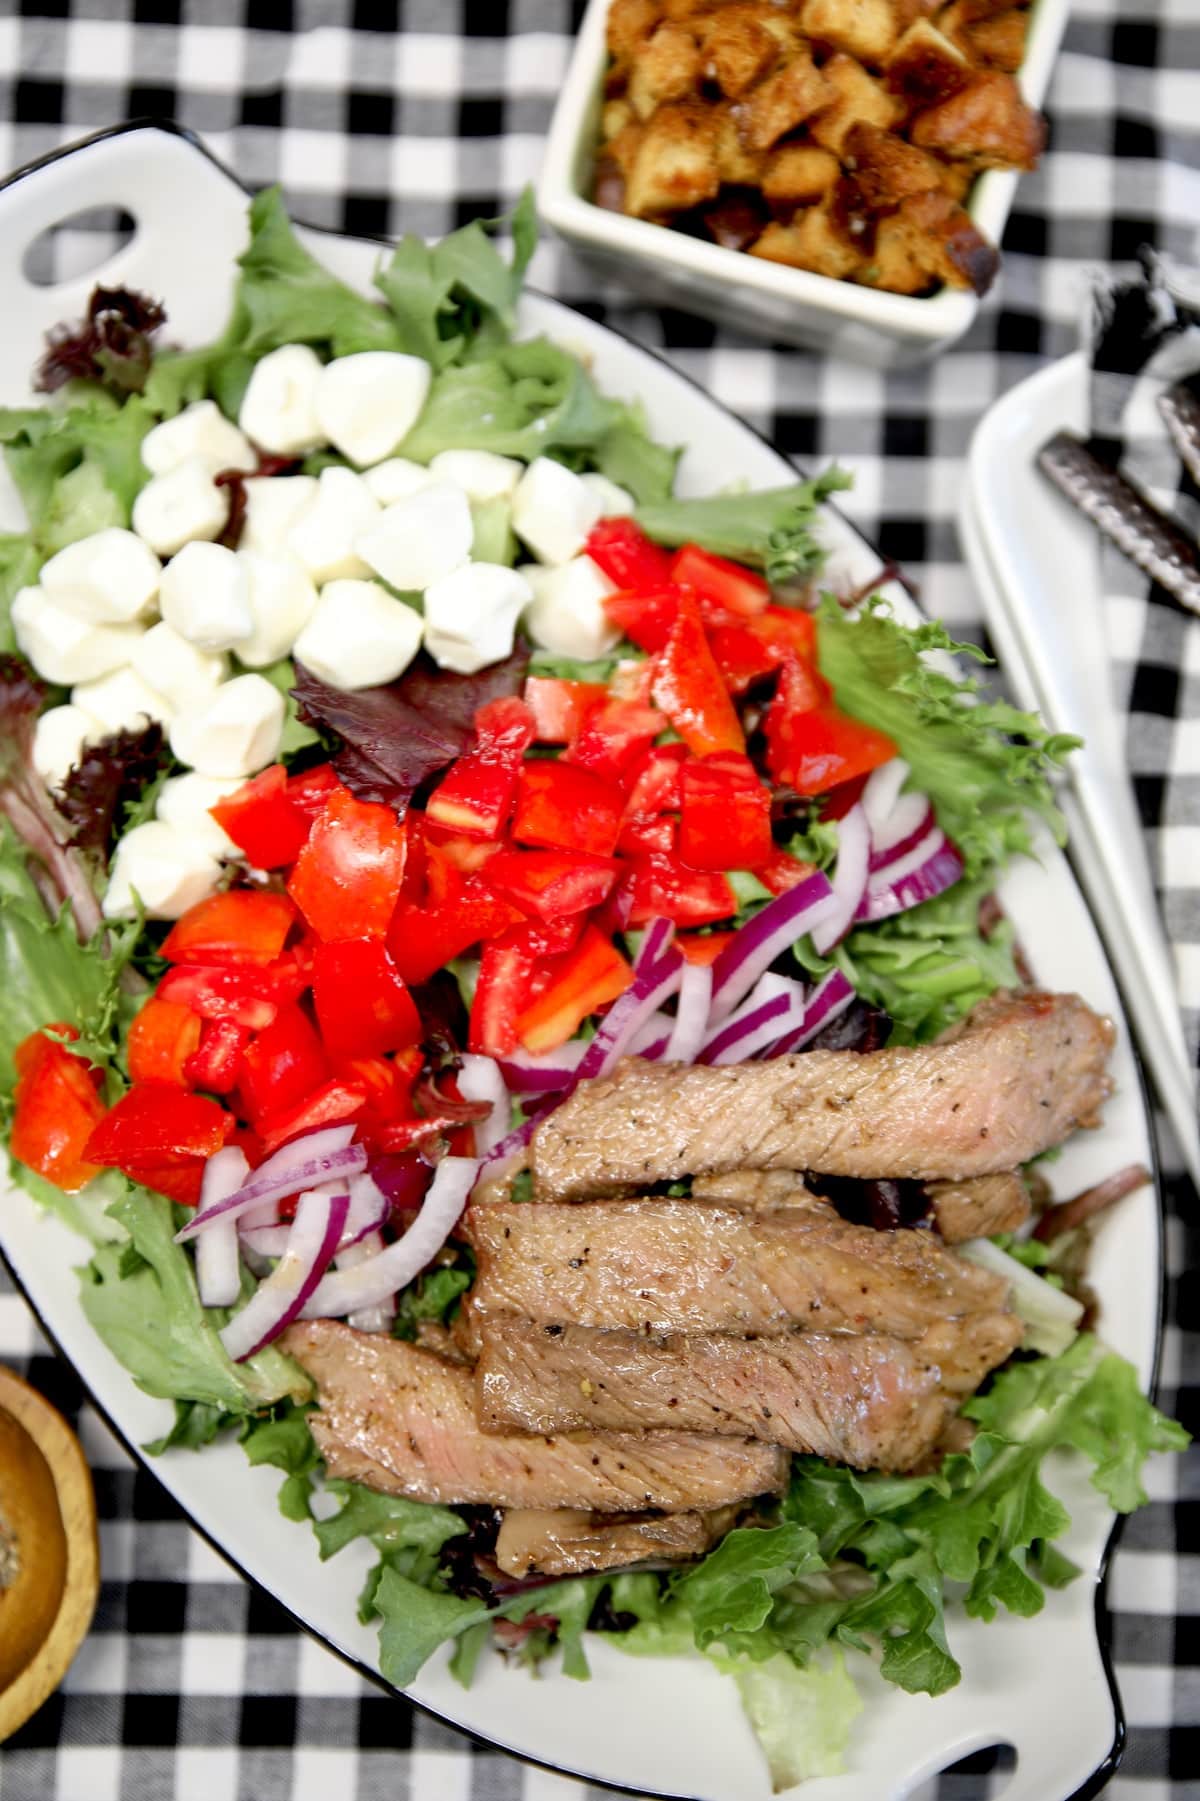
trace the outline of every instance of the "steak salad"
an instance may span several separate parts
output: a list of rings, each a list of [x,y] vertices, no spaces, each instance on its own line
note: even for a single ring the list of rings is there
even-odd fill
[[[47,404],[0,411],[0,437],[29,522],[0,540],[0,1074],[14,1178],[91,1243],[79,1299],[91,1324],[145,1390],[176,1405],[157,1452],[199,1450],[226,1432],[283,1473],[282,1512],[312,1526],[322,1558],[365,1538],[379,1556],[358,1605],[380,1628],[380,1670],[399,1687],[446,1641],[463,1682],[487,1648],[585,1677],[588,1629],[635,1654],[704,1654],[733,1676],[780,1785],[837,1768],[859,1703],[851,1667],[865,1652],[904,1689],[938,1695],[957,1681],[952,1612],[1030,1614],[1075,1571],[1055,1544],[1070,1521],[1039,1475],[1046,1454],[1072,1448],[1114,1509],[1138,1506],[1144,1457],[1186,1441],[1085,1321],[1084,1263],[1093,1214],[1147,1177],[1137,1169],[1053,1208],[1037,1160],[1103,1117],[1113,1030],[1080,999],[1036,985],[993,890],[1040,820],[1059,831],[1051,777],[1070,746],[927,654],[956,649],[939,625],[903,626],[879,599],[822,593],[821,507],[839,472],[772,491],[674,499],[675,459],[568,349],[514,336],[514,311],[534,235],[527,202],[514,215],[511,265],[478,223],[433,247],[406,238],[377,271],[378,301],[349,290],[308,255],[270,192],[256,198],[227,330],[208,347],[169,349],[157,301],[98,289],[83,324],[54,333],[38,376]]]

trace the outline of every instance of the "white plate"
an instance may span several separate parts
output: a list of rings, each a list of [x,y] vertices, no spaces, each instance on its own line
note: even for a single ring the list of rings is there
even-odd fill
[[[1129,1009],[1188,1169],[1200,1184],[1194,1072],[1189,1069],[1178,999],[1114,706],[1103,624],[1099,539],[1093,527],[1039,473],[1035,459],[1042,444],[1060,428],[1087,434],[1087,360],[1081,352],[1048,366],[1009,391],[985,414],[972,439],[960,506],[960,534],[1005,673],[1024,706],[1036,709],[1053,729],[1083,737],[1086,749],[1071,759],[1066,802],[1074,858],[1114,962]]]
[[[865,1658],[852,1661],[867,1700],[844,1777],[813,1782],[800,1791],[807,1801],[898,1801],[928,1776],[969,1752],[1002,1741],[1017,1747],[1020,1762],[1005,1801],[1065,1801],[1111,1763],[1121,1733],[1094,1614],[1112,1517],[1077,1469],[1065,1465],[1053,1478],[1076,1520],[1064,1547],[1086,1572],[1071,1588],[1052,1594],[1035,1624],[1005,1618],[990,1626],[953,1616],[950,1637],[965,1670],[961,1686],[937,1700],[908,1697],[879,1683]],[[444,1654],[433,1659],[409,1692],[416,1702],[484,1739],[566,1771],[637,1790],[698,1801],[768,1801],[767,1771],[729,1683],[699,1661],[631,1661],[600,1637],[591,1639],[591,1684],[552,1677],[538,1681],[490,1656],[467,1693],[449,1677]],[[129,127],[37,167],[0,191],[0,317],[0,395],[20,401],[46,325],[80,311],[95,276],[54,290],[29,290],[19,275],[20,252],[33,233],[82,205],[121,204],[139,221],[134,238],[102,271],[103,279],[162,294],[180,341],[206,340],[224,323],[235,256],[246,238],[244,195],[228,175],[185,136]],[[202,1531],[327,1644],[377,1676],[375,1633],[355,1620],[355,1600],[371,1556],[358,1544],[322,1566],[307,1527],[282,1521],[276,1507],[277,1473],[249,1467],[236,1444],[218,1444],[199,1454],[173,1452],[149,1465]],[[686,446],[679,486],[692,495],[716,490],[737,474],[754,486],[776,485],[793,472],[769,446],[662,362],[553,301],[532,295],[522,306],[522,329],[545,332],[589,358],[603,389],[642,400],[657,436]],[[2,1246],[37,1313],[125,1440],[135,1447],[161,1434],[171,1410],[140,1392],[92,1331],[75,1300],[79,1242],[17,1189],[4,1198]],[[1004,894],[1042,980],[1078,992],[1122,1023],[1119,999],[1091,919],[1063,859],[1049,853],[1042,867],[1028,862],[1005,883]],[[1158,1208],[1148,1188],[1111,1215],[1099,1233],[1094,1275],[1108,1338],[1149,1380],[1156,1335],[1159,1282]],[[1153,1157],[1136,1065],[1122,1024],[1114,1061],[1117,1089],[1102,1133],[1081,1136],[1052,1168],[1059,1192],[1069,1193],[1124,1163]],[[348,279],[365,288],[379,252],[369,243],[305,233],[313,249]],[[879,560],[848,525],[834,518],[829,529],[839,564],[866,582]],[[890,592],[898,611],[913,611],[897,587]]]

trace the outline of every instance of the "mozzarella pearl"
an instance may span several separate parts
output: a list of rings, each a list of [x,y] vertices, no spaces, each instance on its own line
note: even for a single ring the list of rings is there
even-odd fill
[[[160,590],[160,606],[163,619],[190,643],[203,650],[213,652],[227,651],[251,637],[254,625],[246,568],[237,555],[226,547],[208,543],[192,543],[184,547],[165,567]]]
[[[481,502],[511,497],[526,467],[518,460],[491,452],[472,450],[448,450],[433,456],[428,471],[435,478],[451,482],[463,489],[471,500]]]
[[[21,589],[12,602],[11,617],[17,647],[46,681],[68,686],[100,676],[129,662],[142,635],[141,628],[133,625],[96,625],[63,606],[37,586]]]
[[[144,466],[154,475],[168,472],[190,457],[199,456],[214,474],[227,468],[251,473],[257,466],[257,457],[245,434],[222,414],[214,401],[206,399],[188,406],[174,417],[153,428],[142,441],[141,455]]]
[[[211,808],[237,790],[242,784],[239,778],[213,778],[192,772],[184,775],[173,777],[164,783],[156,803],[157,819],[192,837],[210,856],[236,858],[243,854],[211,814]]]
[[[274,455],[296,456],[317,449],[327,442],[316,414],[315,397],[323,366],[310,346],[288,344],[267,354],[255,365],[239,413],[240,428],[255,445]]]
[[[31,755],[34,768],[49,788],[61,786],[72,768],[78,763],[89,740],[96,732],[95,721],[75,705],[62,705],[48,710],[39,716],[35,729]]]
[[[535,596],[525,615],[525,625],[536,645],[557,655],[586,659],[602,656],[619,641],[620,632],[609,623],[602,604],[605,596],[615,591],[613,584],[590,557],[582,555],[554,568],[542,569],[526,568]]]
[[[423,408],[432,378],[432,367],[421,357],[386,351],[367,351],[337,358],[324,367],[315,391],[315,412],[325,436],[347,459],[361,466],[375,463],[387,456],[409,433]]]
[[[170,745],[178,760],[205,775],[218,778],[247,778],[273,761],[277,756],[285,711],[283,695],[260,675],[248,674],[231,679],[198,704],[179,713],[170,727]]]
[[[529,465],[513,493],[512,527],[541,563],[563,564],[582,550],[588,534],[603,514],[604,504],[584,479],[549,457],[538,457]]]
[[[246,575],[253,626],[252,634],[237,645],[237,656],[242,663],[253,668],[267,667],[288,654],[317,606],[317,590],[303,566],[292,556],[271,556],[251,551],[239,551],[238,556]]]
[[[346,468],[334,467],[321,471],[316,500],[304,511],[288,535],[287,547],[318,585],[333,579],[368,577],[371,571],[356,550],[356,541],[379,517],[379,507],[361,476]]]
[[[314,613],[295,643],[295,657],[307,670],[339,689],[353,690],[392,682],[407,668],[420,646],[424,627],[421,615],[374,581],[338,580],[323,587]]]
[[[515,624],[522,610],[530,603],[533,591],[520,572],[495,564],[473,563],[455,571],[427,587],[424,598],[426,646],[438,665],[467,675],[511,654]]]
[[[171,557],[191,541],[211,541],[218,537],[227,522],[230,503],[228,489],[216,486],[210,466],[200,457],[190,457],[166,473],[152,477],[135,498],[132,513],[133,530],[161,557]]]
[[[273,555],[284,554],[288,534],[306,508],[317,498],[318,484],[315,476],[296,475],[252,478],[245,483],[246,512],[238,549]]]
[[[71,703],[93,719],[100,735],[110,735],[121,731],[140,732],[151,722],[168,723],[173,711],[169,701],[145,682],[131,667],[125,667],[90,682],[76,685],[72,691]]]
[[[43,565],[39,578],[41,586],[63,605],[97,623],[129,624],[148,611],[158,594],[162,566],[156,553],[132,531],[112,526],[67,545]]]
[[[133,653],[131,664],[136,673],[168,702],[173,710],[194,705],[203,693],[214,690],[228,675],[228,659],[224,654],[204,652],[187,640],[168,622],[161,620],[144,634]]]
[[[102,908],[106,918],[131,918],[136,915],[138,899],[149,918],[176,919],[214,891],[220,876],[220,863],[188,833],[157,819],[135,827],[119,839]]]
[[[463,490],[446,482],[433,483],[385,510],[376,523],[356,538],[357,552],[373,570],[399,591],[420,591],[466,562],[470,554],[474,532],[469,502]]]

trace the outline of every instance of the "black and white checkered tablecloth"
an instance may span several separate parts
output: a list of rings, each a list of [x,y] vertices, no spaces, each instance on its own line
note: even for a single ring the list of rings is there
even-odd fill
[[[195,130],[250,185],[280,181],[296,217],[353,233],[442,232],[473,216],[496,214],[535,174],[577,16],[567,0],[46,0],[0,0],[0,169],[130,116],[169,115]],[[1200,261],[1200,0],[1076,0],[1050,92],[1051,146],[1038,173],[1023,179],[1005,241],[1005,278],[967,338],[930,369],[886,375],[734,338],[684,314],[635,307],[551,243],[539,248],[533,280],[656,348],[807,466],[835,456],[856,474],[846,511],[919,582],[926,606],[959,628],[974,629],[979,615],[952,524],[964,450],[981,410],[1013,384],[1072,347],[1090,271],[1129,264],[1141,244]],[[184,1522],[152,1477],[133,1467],[82,1399],[79,1381],[47,1352],[21,1300],[0,1274],[0,1358],[23,1369],[79,1426],[97,1480],[104,1583],[95,1625],[60,1693],[0,1752],[0,1801],[579,1801],[592,1790],[479,1747],[373,1688],[301,1633],[277,1604],[246,1586]],[[1200,1794],[1200,1452],[1155,1467],[1152,1503],[1128,1525],[1109,1583],[1114,1651],[1130,1729],[1124,1765],[1107,1792],[1120,1801],[1177,1801]],[[1195,1428],[1200,1341],[1186,1330],[1197,1306],[1192,1268],[1200,1257],[1195,1194],[1168,1182],[1168,1284],[1161,1403]],[[941,1780],[939,1794],[963,1801],[1003,1791],[1002,1773],[977,1770]]]

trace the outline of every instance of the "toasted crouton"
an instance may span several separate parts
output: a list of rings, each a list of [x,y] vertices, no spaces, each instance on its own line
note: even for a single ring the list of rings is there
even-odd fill
[[[633,109],[625,99],[615,99],[605,102],[602,113],[602,141],[606,142],[616,137],[634,120]]]
[[[667,19],[677,23],[686,21],[711,10],[718,0],[661,0],[661,10]]]
[[[645,128],[636,121],[631,121],[604,144],[601,154],[604,160],[614,166],[625,181],[629,179],[635,159],[645,134]]]
[[[894,12],[889,0],[804,0],[800,16],[801,28],[812,38],[835,49],[844,51],[866,64],[877,67],[881,65],[894,45],[898,34]]]
[[[758,5],[733,4],[724,6],[704,21],[702,41],[705,77],[715,81],[725,96],[736,99],[771,70],[785,47],[778,33],[762,16]]]
[[[643,128],[641,140],[627,175],[626,211],[636,216],[646,217],[683,211],[713,196],[719,188],[714,110],[696,101],[678,101],[661,106]]]
[[[1045,121],[1023,101],[1012,76],[999,71],[975,73],[966,87],[939,104],[918,113],[911,126],[912,142],[952,159],[971,162],[979,168],[1005,165],[1025,169],[1035,168],[1045,142]]]
[[[660,103],[681,99],[694,92],[699,87],[701,68],[700,49],[695,37],[681,25],[664,22],[659,24],[634,61],[629,77],[628,98],[639,118],[647,120]]]
[[[663,10],[659,0],[611,0],[607,21],[607,42],[610,53],[618,64],[632,62],[659,19]]]
[[[762,192],[767,199],[777,205],[807,206],[816,203],[832,188],[840,173],[838,159],[829,152],[813,145],[784,144],[771,153],[761,180]]]
[[[847,135],[843,145],[843,159],[848,170],[853,174],[866,206],[872,212],[888,211],[897,207],[908,195],[936,189],[941,185],[942,167],[935,158],[909,144],[895,134],[861,121]]]
[[[978,60],[1006,72],[1015,73],[1023,61],[1028,14],[1014,9],[969,27],[966,34],[970,48]]]
[[[939,166],[941,190],[961,203],[969,192],[979,171],[970,163],[940,162]]]
[[[886,129],[896,121],[898,110],[896,103],[879,82],[874,79],[851,57],[839,52],[820,71],[832,92],[831,101],[811,122],[810,129],[813,139],[822,147],[840,157],[845,139],[856,124],[864,122]]]
[[[740,125],[743,141],[750,149],[765,150],[831,102],[836,94],[823,73],[816,68],[807,49],[798,52],[784,67],[753,90],[744,104]]]
[[[712,107],[716,128],[716,153],[718,170],[722,183],[749,187],[760,185],[767,160],[767,152],[748,148],[743,140],[734,107],[728,103]]]
[[[924,19],[919,19],[903,34],[885,65],[887,88],[910,108],[928,107],[959,92],[969,81],[971,72],[966,56],[951,40]]]
[[[908,197],[896,212],[879,221],[872,257],[857,279],[898,293],[919,294],[939,282],[984,294],[990,286],[999,264],[998,252],[979,233],[965,211],[946,194],[930,192]]]
[[[839,279],[852,275],[863,263],[863,255],[859,247],[838,224],[827,203],[802,210],[789,225],[771,223],[749,251],[751,255]]]

